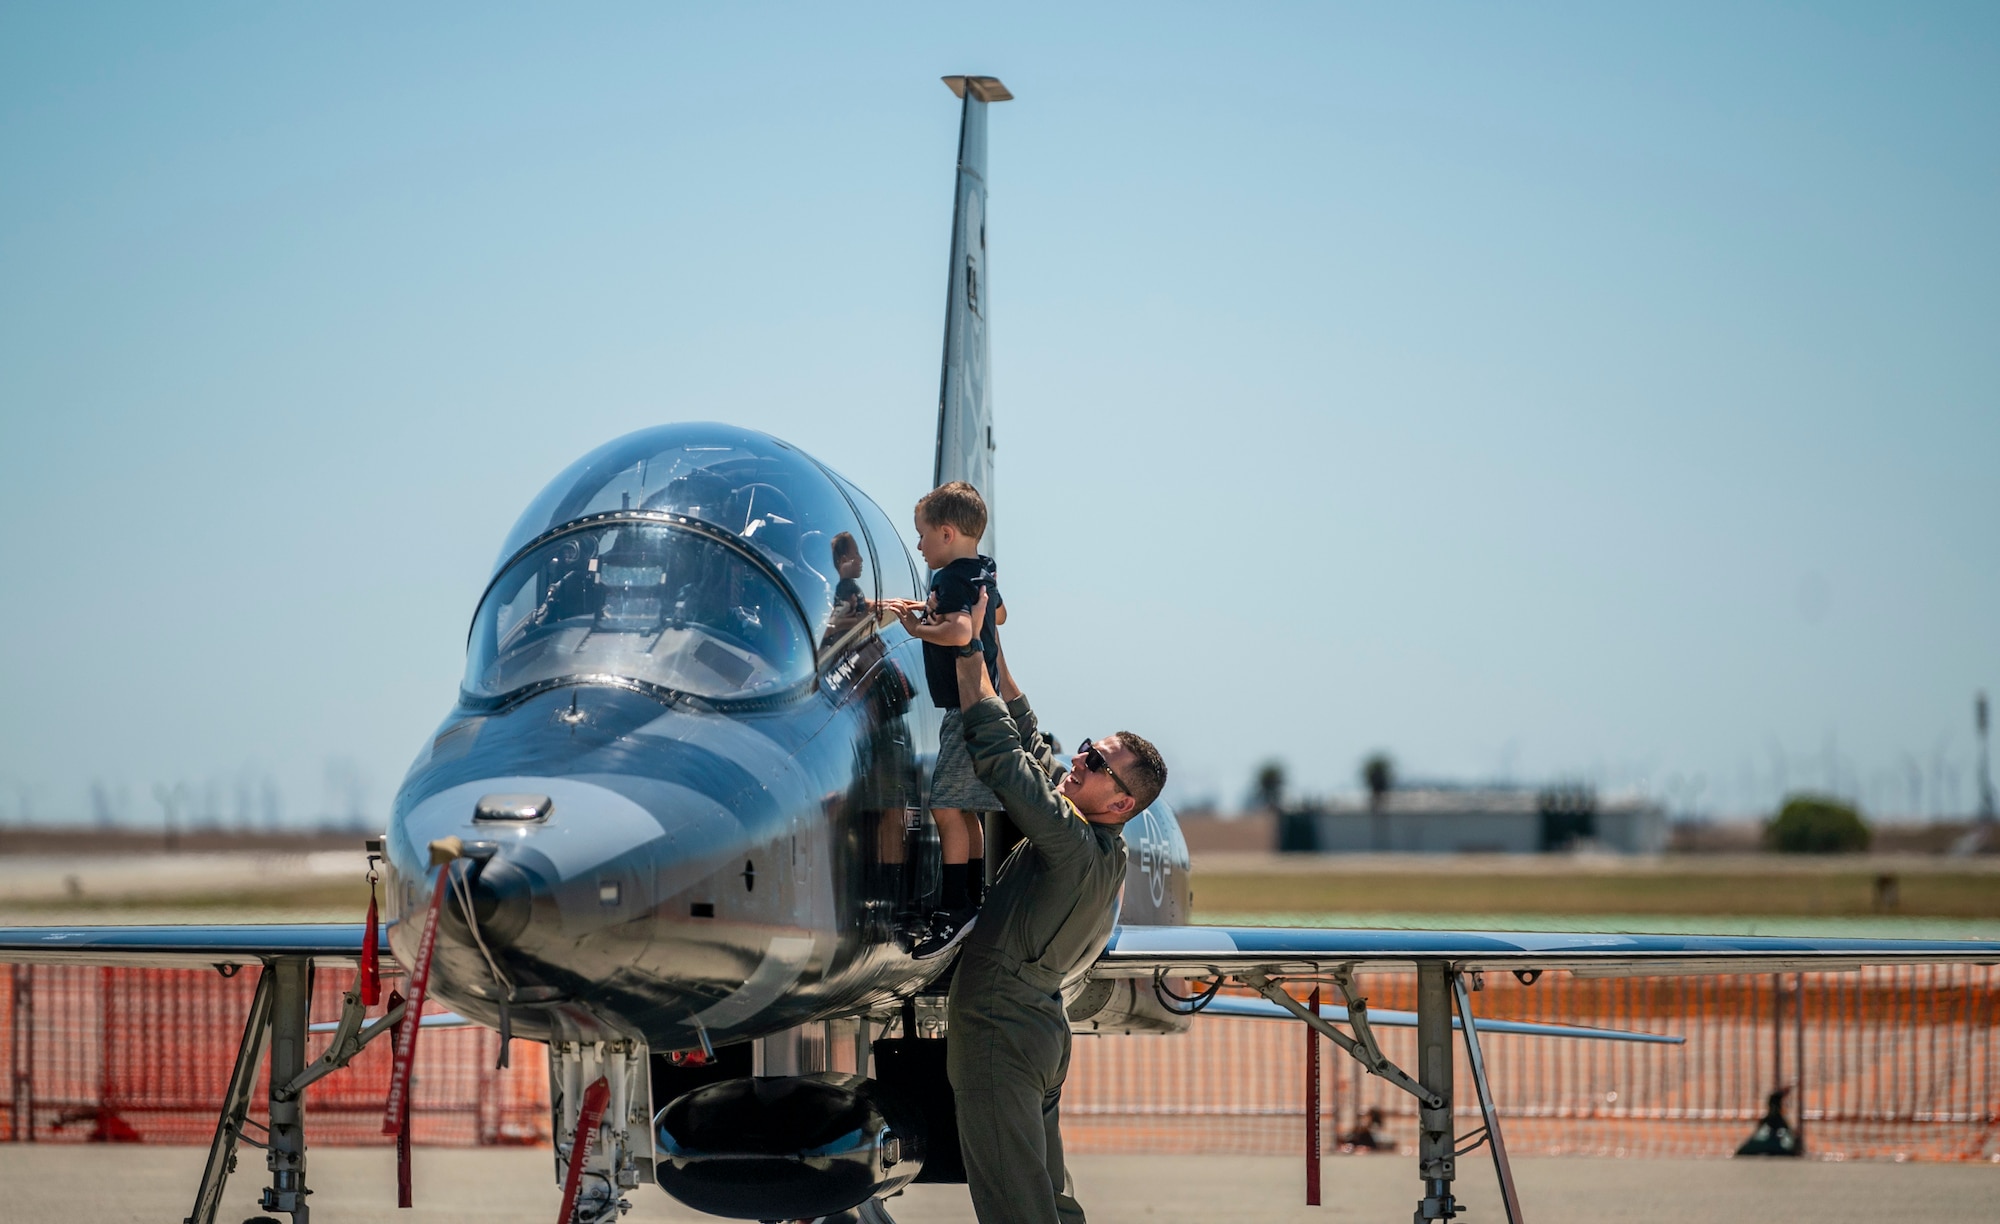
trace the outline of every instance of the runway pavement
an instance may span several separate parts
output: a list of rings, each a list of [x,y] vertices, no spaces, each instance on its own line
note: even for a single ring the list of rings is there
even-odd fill
[[[276,893],[305,886],[362,880],[367,858],[358,850],[317,850],[309,852],[252,850],[177,853],[150,852],[85,856],[69,854],[0,854],[0,904],[65,902],[72,905],[88,901],[158,898],[205,894]]]
[[[1755,1161],[1602,1160],[1520,1159],[1516,1168],[1525,1210],[1534,1224],[1812,1220],[1816,1224],[1876,1224],[1887,1219],[1988,1219],[2000,1194],[2000,1169],[1993,1166]],[[1325,1207],[1304,1207],[1301,1161],[1293,1158],[1097,1156],[1073,1162],[1079,1195],[1095,1224],[1250,1220],[1326,1224],[1409,1220],[1419,1189],[1410,1160],[1385,1156],[1328,1158],[1325,1165]],[[415,1162],[416,1210],[395,1210],[393,1153],[385,1149],[318,1149],[310,1162],[314,1224],[419,1224],[434,1221],[552,1224],[559,1202],[547,1149],[419,1149]],[[0,1145],[0,1199],[10,1220],[88,1219],[94,1224],[165,1224],[185,1216],[203,1155],[198,1149],[139,1146]],[[946,1224],[973,1220],[963,1188],[924,1186],[890,1202],[898,1224]],[[1476,1155],[1465,1162],[1459,1186],[1473,1224],[1501,1221],[1490,1164]],[[264,1173],[257,1152],[244,1151],[220,1221],[231,1224],[260,1213],[253,1204]],[[653,1186],[632,1191],[629,1224],[712,1219],[681,1209]]]

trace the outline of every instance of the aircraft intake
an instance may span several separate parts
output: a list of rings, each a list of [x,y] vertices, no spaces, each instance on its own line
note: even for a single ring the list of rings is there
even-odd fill
[[[532,910],[533,881],[521,866],[507,856],[495,856],[484,860],[470,876],[468,893],[482,938],[497,946],[511,944],[527,926]]]
[[[656,1178],[661,1187],[685,1205],[707,1214],[740,1219],[803,1219],[835,1214],[902,1188],[922,1170],[926,1139],[920,1114],[875,1081],[844,1072],[783,1077],[741,1077],[703,1086],[673,1100],[655,1116]]]

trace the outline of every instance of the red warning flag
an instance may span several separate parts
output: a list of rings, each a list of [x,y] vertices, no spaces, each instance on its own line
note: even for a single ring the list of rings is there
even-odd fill
[[[601,1076],[586,1089],[580,1108],[571,1148],[557,1224],[571,1224],[579,1192],[581,1175],[609,1099],[608,1080]]]
[[[379,959],[379,914],[372,870],[370,877],[370,895],[360,961],[359,978],[359,992],[362,1005],[372,1007],[381,1000],[381,981]]]
[[[391,1078],[381,1133],[395,1136],[403,1118],[407,1116],[410,1079],[436,941],[438,922],[450,864],[448,860],[439,864],[433,880],[432,892],[409,977],[410,992],[405,1012],[397,1030]]]
[[[411,1136],[409,1122],[408,1095],[404,1099],[396,1137],[398,1200],[398,1208],[406,1209],[413,1207]],[[392,991],[388,999],[388,1006],[392,1009],[404,1001],[399,993]],[[398,1034],[392,1030],[390,1037],[393,1048],[397,1041]]]

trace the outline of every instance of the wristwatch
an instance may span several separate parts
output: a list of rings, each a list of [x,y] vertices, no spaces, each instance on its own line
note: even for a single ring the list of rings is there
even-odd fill
[[[983,654],[983,644],[979,639],[975,638],[966,644],[958,647],[956,651],[956,658],[969,658],[977,654]]]

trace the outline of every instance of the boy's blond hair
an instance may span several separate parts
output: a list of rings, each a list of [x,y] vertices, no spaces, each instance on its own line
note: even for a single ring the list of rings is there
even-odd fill
[[[915,508],[917,519],[931,527],[948,526],[975,542],[984,536],[988,514],[983,498],[971,484],[961,481],[953,481],[938,487],[920,499]]]

